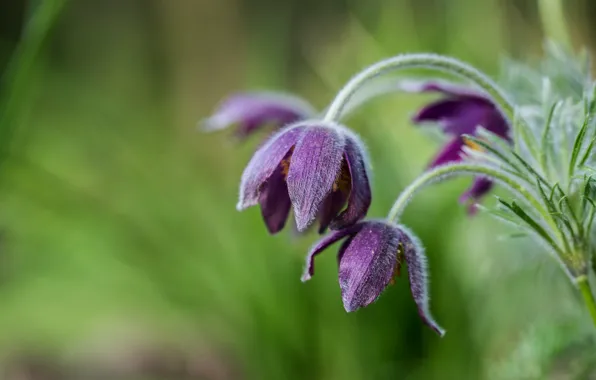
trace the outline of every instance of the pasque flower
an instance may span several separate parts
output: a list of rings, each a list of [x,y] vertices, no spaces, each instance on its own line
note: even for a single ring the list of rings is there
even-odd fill
[[[320,233],[324,232],[327,227],[340,228],[351,225],[365,216],[371,202],[371,193],[365,148],[356,135],[340,125],[318,121],[305,121],[283,128],[267,140],[253,156],[242,175],[238,208],[240,210],[256,204],[260,205],[263,217],[270,233],[278,233],[284,226],[291,208],[293,207],[298,230],[305,230],[317,217],[320,222]]]
[[[213,115],[202,122],[203,130],[218,130],[236,126],[235,135],[240,138],[244,138],[264,128],[269,127],[274,130],[291,123],[313,117],[316,113],[313,107],[306,101],[296,96],[283,93],[262,91],[264,92],[246,92],[233,94],[220,103]]]
[[[334,231],[319,241],[311,250],[307,257],[305,271],[302,277],[303,282],[309,280],[314,273],[314,262],[315,256],[337,241],[344,239],[338,253],[339,273],[339,281],[344,307],[349,313],[373,303],[398,274],[399,276],[402,259],[406,261],[412,294],[420,315],[424,322],[436,332],[443,336],[444,331],[434,320],[429,311],[428,306],[426,262],[423,249],[416,237],[404,227],[385,221],[363,221],[338,231]]]
[[[433,159],[430,164],[430,168],[452,162],[461,161],[462,148],[466,144],[462,135],[474,135],[480,126],[510,142],[508,124],[494,103],[487,97],[481,93],[465,87],[442,82],[426,82],[414,84],[405,88],[415,92],[438,92],[445,96],[427,105],[417,112],[413,118],[413,122],[417,124],[428,122],[435,122],[442,128],[443,132],[451,137],[451,138]],[[460,202],[470,204],[468,209],[469,213],[474,213],[476,209],[475,205],[477,201],[491,190],[493,183],[487,178],[476,178],[471,186],[460,198]]]

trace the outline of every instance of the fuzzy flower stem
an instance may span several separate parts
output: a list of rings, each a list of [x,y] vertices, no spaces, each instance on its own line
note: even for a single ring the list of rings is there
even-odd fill
[[[528,191],[524,186],[502,172],[487,166],[466,162],[439,166],[422,174],[401,193],[394,203],[388,215],[388,219],[397,223],[406,206],[413,195],[427,185],[446,177],[458,175],[486,176],[505,184],[523,197],[535,210],[541,214],[548,223],[550,228],[561,240],[564,239],[560,234],[556,224],[549,213],[538,199]],[[561,258],[563,255],[563,251],[558,244],[551,239],[547,242]]]
[[[454,58],[435,54],[423,53],[415,54],[403,54],[380,61],[368,67],[353,77],[339,92],[329,107],[324,119],[329,122],[338,121],[346,105],[357,91],[368,81],[376,77],[395,70],[418,68],[432,69],[449,73],[471,81],[487,94],[498,106],[510,124],[514,120],[515,110],[514,105],[492,79],[470,65]]]
[[[585,303],[590,313],[592,319],[596,327],[596,302],[595,300],[589,284],[588,277],[584,275],[577,278],[576,282],[579,289],[581,293]]]

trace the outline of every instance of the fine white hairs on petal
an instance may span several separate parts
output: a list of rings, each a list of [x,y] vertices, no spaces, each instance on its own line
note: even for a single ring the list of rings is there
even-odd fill
[[[407,227],[400,225],[399,227],[404,237],[401,242],[403,249],[403,253],[406,260],[409,279],[412,295],[418,308],[419,314],[425,323],[441,336],[444,336],[446,331],[436,322],[430,312],[429,303],[430,298],[428,293],[428,271],[426,258],[424,248],[419,240]]]

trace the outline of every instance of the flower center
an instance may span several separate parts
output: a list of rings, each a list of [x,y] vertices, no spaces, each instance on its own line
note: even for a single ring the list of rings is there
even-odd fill
[[[279,165],[281,166],[281,172],[284,178],[284,180],[286,180],[289,172],[291,157],[293,153],[294,147],[292,147],[281,161]]]
[[[482,151],[484,150],[481,146],[474,142],[468,139],[464,138],[464,144],[470,148],[476,151]]]
[[[401,277],[401,267],[405,259],[404,252],[404,248],[402,243],[399,243],[398,248],[396,260],[392,277],[390,281],[390,285],[394,285],[396,281],[397,277]]]
[[[348,164],[345,158],[341,161],[341,167],[339,172],[332,187],[332,191],[336,192],[339,191],[346,193],[350,191],[351,183],[351,177]]]

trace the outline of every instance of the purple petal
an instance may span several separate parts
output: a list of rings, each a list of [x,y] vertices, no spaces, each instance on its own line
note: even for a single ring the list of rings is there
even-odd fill
[[[488,112],[486,116],[484,121],[478,124],[487,130],[501,137],[509,142],[512,142],[510,135],[510,127],[505,119],[497,109],[493,109],[492,111]]]
[[[341,245],[338,251],[337,260],[338,268],[347,248],[349,247],[352,241],[354,236],[352,235],[353,236],[349,236]]]
[[[236,209],[241,210],[258,203],[260,190],[262,185],[273,173],[290,150],[298,141],[304,130],[304,126],[300,125],[296,125],[285,128],[274,135],[260,148],[254,154],[244,171],[241,179],[239,201]]]
[[[474,179],[472,186],[465,192],[461,195],[459,199],[460,203],[469,203],[468,210],[468,214],[472,215],[476,213],[477,209],[476,205],[479,200],[491,190],[493,186],[493,182],[488,179],[483,177],[479,177]]]
[[[348,198],[348,194],[340,190],[336,191],[332,191],[323,202],[320,209],[319,214],[320,226],[318,230],[319,234],[323,234],[332,221],[343,208]]]
[[[413,116],[412,120],[414,123],[431,122],[438,122],[452,117],[458,113],[459,109],[462,105],[462,101],[458,99],[442,99],[431,103],[424,107],[417,113]]]
[[[324,200],[331,191],[340,168],[345,142],[345,138],[335,128],[314,126],[307,128],[296,146],[291,159],[287,181],[290,198],[292,201],[298,229],[302,231],[314,220]]]
[[[364,224],[360,223],[338,231],[333,231],[329,234],[321,239],[313,246],[308,254],[306,259],[306,263],[303,274],[301,278],[303,282],[310,280],[314,273],[314,257],[320,253],[328,247],[339,240],[347,236],[352,235],[358,232]]]
[[[456,137],[446,144],[430,163],[428,167],[433,168],[445,164],[453,162],[461,161],[461,154],[464,143],[463,139],[460,137]]]
[[[413,119],[414,124],[425,121],[439,122],[445,132],[456,135],[465,134],[473,134],[479,125],[504,138],[509,140],[509,126],[504,117],[490,98],[480,91],[468,87],[446,82],[414,82],[401,85],[404,90],[412,92],[438,92],[443,94],[446,98],[434,102],[421,109]]]
[[[372,200],[371,190],[367,171],[366,154],[365,149],[356,136],[352,136],[348,135],[346,139],[345,156],[350,173],[351,183],[351,189],[346,210],[336,217],[333,221],[331,227],[334,229],[339,229],[352,224],[365,217]]]
[[[441,336],[445,335],[445,331],[436,323],[429,310],[429,303],[426,260],[423,247],[416,237],[407,229],[403,226],[399,226],[401,233],[401,244],[407,265],[411,292],[418,309],[419,314],[422,320],[430,327]]]
[[[284,174],[284,168],[281,166],[278,167],[269,178],[264,185],[264,187],[259,196],[259,201],[263,218],[270,234],[275,234],[282,230],[288,217],[291,207],[291,202],[289,197]]]
[[[473,134],[479,125],[485,126],[490,123],[490,118],[495,115],[499,116],[498,111],[491,105],[481,101],[470,99],[445,99],[432,103],[420,110],[418,114],[414,116],[413,121],[417,123],[429,121],[438,122],[445,132],[452,135]]]
[[[312,106],[300,98],[286,94],[271,92],[250,92],[235,94],[223,101],[212,116],[203,122],[203,129],[208,130],[217,130],[226,128],[232,125],[237,125],[236,135],[240,137],[245,137],[263,126],[271,124],[276,128],[301,120],[312,117],[315,113]]]
[[[399,230],[383,222],[364,222],[361,230],[355,234],[341,257],[339,267],[339,280],[343,303],[346,311],[350,312],[366,306],[375,301],[390,282],[393,277],[397,261],[397,255],[400,239]]]

